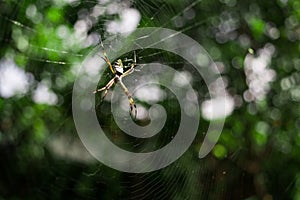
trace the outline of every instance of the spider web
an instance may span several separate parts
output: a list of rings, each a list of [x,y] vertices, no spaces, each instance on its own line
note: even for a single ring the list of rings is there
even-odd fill
[[[49,2],[13,1],[2,1],[1,4],[10,8],[10,12],[1,11],[2,44],[10,50],[5,52],[1,49],[1,57],[12,58],[16,61],[17,65],[33,76],[35,81],[27,95],[20,97],[28,109],[34,104],[30,98],[39,83],[45,83],[57,96],[57,104],[48,108],[43,108],[46,114],[57,117],[53,121],[45,116],[45,122],[51,122],[47,127],[49,133],[46,137],[45,147],[50,154],[47,158],[47,163],[42,163],[37,169],[37,173],[47,173],[46,177],[53,181],[42,180],[40,185],[33,184],[31,190],[38,191],[37,196],[46,197],[48,193],[59,193],[63,196],[85,197],[84,199],[137,199],[219,199],[230,198],[225,184],[227,180],[226,175],[234,172],[236,166],[230,165],[231,169],[224,169],[209,158],[205,159],[198,159],[197,154],[203,137],[202,133],[207,129],[207,122],[201,123],[198,135],[193,144],[183,156],[171,165],[158,171],[142,174],[133,174],[120,172],[98,163],[90,157],[78,140],[71,113],[71,104],[72,84],[76,76],[76,72],[85,56],[98,42],[100,33],[103,40],[114,34],[107,31],[106,24],[119,17],[117,13],[101,15],[101,19],[97,23],[91,22],[89,32],[89,42],[81,42],[77,43],[68,39],[64,34],[72,28],[63,25],[57,30],[61,32],[61,40],[55,38],[51,39],[51,29],[49,35],[44,31],[45,41],[36,41],[34,38],[39,36],[41,29],[39,22],[34,23],[27,19],[21,19],[17,16],[30,16],[30,11],[36,4],[37,12],[41,9],[47,10],[50,20],[56,23],[57,18],[67,18],[69,23],[79,27],[83,25],[88,13],[97,8],[108,6],[110,1],[81,1],[75,1],[67,6],[63,16],[56,16]],[[206,28],[205,24],[214,16],[205,15],[202,21],[195,21],[194,18],[198,9],[205,3],[198,0],[178,3],[171,1],[155,1],[136,0],[126,3],[140,12],[141,18],[140,25],[144,27],[150,26],[168,28],[182,32],[192,37],[196,34],[202,34],[198,31],[201,27]],[[108,137],[123,148],[130,151],[145,152],[153,150],[152,145],[157,149],[170,142],[178,126],[180,114],[172,113],[172,108],[168,109],[168,105],[177,104],[172,100],[174,95],[166,89],[169,100],[164,102],[168,113],[173,116],[160,134],[149,142],[135,138],[129,138],[119,130],[110,114],[110,102],[106,101],[101,106],[101,113],[107,114],[103,121],[98,120],[103,125]],[[137,51],[138,63],[157,61],[168,65],[179,71],[188,71],[192,77],[194,86],[203,84],[203,79],[193,75],[195,71],[189,63],[175,55],[159,50],[149,49]],[[199,98],[203,100],[207,97],[207,88],[198,86]],[[103,84],[112,77],[106,72],[99,83]],[[66,49],[58,44],[65,41]],[[129,58],[131,54],[127,54],[123,58]],[[110,48],[109,44],[105,44],[106,48]],[[203,41],[208,36],[203,35]],[[21,140],[20,136],[15,140]],[[23,110],[20,105],[19,109]]]

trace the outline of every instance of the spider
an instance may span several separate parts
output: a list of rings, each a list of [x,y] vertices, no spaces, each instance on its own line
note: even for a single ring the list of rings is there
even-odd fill
[[[121,86],[126,96],[128,97],[130,109],[130,115],[131,117],[134,110],[134,118],[136,118],[137,112],[137,110],[135,102],[132,97],[132,96],[122,80],[122,78],[130,74],[134,71],[134,67],[137,66],[136,59],[136,54],[134,50],[134,58],[132,59],[126,59],[126,63],[128,61],[132,61],[133,59],[133,62],[127,65],[123,65],[122,59],[118,59],[114,64],[112,64],[107,56],[107,55],[102,42],[99,44],[102,46],[103,52],[104,57],[101,57],[106,63],[110,69],[114,76],[107,84],[107,85],[101,88],[94,91],[93,93],[95,94],[98,92],[104,91],[104,93],[101,99],[101,103],[108,93],[109,89],[115,84],[119,83]]]

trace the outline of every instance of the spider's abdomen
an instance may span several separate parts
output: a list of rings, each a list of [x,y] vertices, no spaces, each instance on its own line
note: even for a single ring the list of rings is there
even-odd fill
[[[116,73],[119,77],[120,76],[124,73],[124,71],[123,67],[117,66],[115,66]]]

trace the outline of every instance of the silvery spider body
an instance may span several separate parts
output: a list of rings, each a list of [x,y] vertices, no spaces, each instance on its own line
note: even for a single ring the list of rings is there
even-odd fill
[[[136,105],[130,93],[125,85],[122,81],[122,78],[128,75],[134,71],[134,67],[137,66],[136,61],[136,55],[134,50],[134,55],[133,62],[128,66],[124,66],[122,61],[123,60],[119,59],[112,65],[104,49],[102,42],[101,41],[101,45],[103,49],[104,58],[103,56],[102,58],[106,63],[109,67],[111,71],[114,75],[114,78],[109,81],[106,86],[96,90],[94,93],[104,91],[101,101],[104,99],[112,85],[115,84],[119,83],[121,86],[129,101],[130,110],[130,114],[131,116],[134,109],[135,117],[136,119],[137,111]]]

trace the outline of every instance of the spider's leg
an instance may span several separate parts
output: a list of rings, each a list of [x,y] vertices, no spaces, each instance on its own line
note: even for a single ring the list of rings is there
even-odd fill
[[[134,65],[132,65],[130,69],[123,73],[120,77],[121,79],[126,76],[133,72],[134,70]]]
[[[115,74],[115,71],[108,57],[103,44],[101,40],[100,39],[100,44],[102,48],[104,57],[101,57],[108,65],[113,74]]]
[[[136,53],[134,50],[134,58],[132,59],[125,58],[125,60],[123,61],[127,62],[132,61],[135,66],[136,64]]]
[[[101,57],[107,64],[112,72],[114,75],[115,73],[115,71],[109,59],[106,54],[107,53],[104,53],[104,57]]]
[[[131,66],[129,70],[128,70],[120,76],[121,79],[126,76],[130,74],[135,70],[134,67],[138,65],[135,63],[136,64],[131,64]]]
[[[106,86],[94,91],[93,93],[96,94],[98,92],[100,92],[104,90],[105,91],[101,99],[101,101],[104,99],[108,92],[110,88],[111,88],[115,81],[115,78],[114,78],[110,80]]]
[[[135,103],[132,97],[124,83],[123,84],[122,79],[119,79],[119,82],[124,92],[128,98],[129,99],[130,111],[130,112],[131,117],[134,110],[134,119],[136,119],[137,113],[137,108]]]

